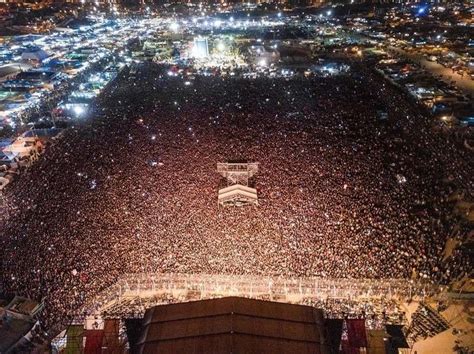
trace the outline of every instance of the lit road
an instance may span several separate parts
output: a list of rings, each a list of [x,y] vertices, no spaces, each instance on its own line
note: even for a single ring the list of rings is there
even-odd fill
[[[389,46],[388,51],[394,52],[411,60],[417,63],[422,66],[424,66],[426,70],[436,76],[442,75],[441,79],[446,82],[450,83],[451,81],[455,81],[455,86],[468,95],[474,98],[474,81],[470,79],[470,77],[466,75],[464,77],[453,71],[449,68],[447,68],[442,65],[435,62],[429,61],[420,54],[416,53],[410,53],[397,47]]]

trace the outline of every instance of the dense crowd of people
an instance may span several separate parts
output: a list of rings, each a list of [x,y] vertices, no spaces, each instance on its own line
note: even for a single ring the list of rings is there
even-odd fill
[[[2,197],[0,222],[2,255],[0,290],[45,300],[44,320],[47,328],[67,323],[81,305],[125,273],[164,272],[244,274],[357,278],[418,278],[445,283],[469,271],[471,266],[467,258],[459,255],[454,269],[441,260],[444,245],[453,225],[464,223],[451,213],[452,206],[446,199],[454,192],[472,191],[472,156],[451,136],[435,131],[428,117],[400,93],[369,72],[356,68],[352,74],[332,78],[253,79],[223,79],[219,77],[197,77],[193,80],[166,76],[166,69],[154,64],[143,64],[132,81],[125,70],[99,98],[90,122],[67,130],[61,140],[49,147],[41,160],[24,174]],[[259,207],[217,208],[217,193],[222,177],[216,172],[216,163],[238,159],[260,163],[253,182],[258,192]],[[388,121],[378,120],[378,110],[388,111]]]

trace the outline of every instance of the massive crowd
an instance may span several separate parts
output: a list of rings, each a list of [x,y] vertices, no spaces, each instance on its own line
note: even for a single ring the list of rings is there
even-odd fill
[[[125,70],[97,101],[94,117],[86,124],[68,129],[60,141],[48,148],[43,158],[23,175],[2,198],[0,222],[2,255],[0,289],[45,300],[44,319],[47,328],[66,323],[81,305],[124,273],[162,272],[248,274],[358,278],[419,278],[445,283],[469,271],[470,263],[461,254],[455,262],[441,262],[444,244],[454,224],[464,224],[451,213],[452,206],[446,199],[455,191],[472,191],[472,158],[453,136],[435,131],[429,118],[396,90],[368,72],[358,68],[350,75],[328,78],[256,79],[252,80],[197,77],[193,80],[166,76],[166,70],[154,64],[143,64],[132,81]],[[259,162],[259,171],[254,180],[259,196],[259,207],[217,208],[217,190],[222,178],[216,171],[216,163],[236,159]],[[388,121],[378,120],[378,110],[388,111]]]

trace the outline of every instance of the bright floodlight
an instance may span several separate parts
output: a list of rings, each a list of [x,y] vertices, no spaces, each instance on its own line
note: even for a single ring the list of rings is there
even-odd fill
[[[172,31],[177,32],[179,28],[179,24],[177,22],[173,22],[172,24],[171,22],[170,28]]]
[[[79,106],[74,106],[73,110],[76,116],[79,116],[83,114],[84,112],[84,111],[83,107]]]
[[[221,41],[219,43],[218,41],[217,48],[218,50],[222,52],[223,51],[224,51],[226,47],[225,48],[225,44]]]
[[[280,18],[282,15],[282,13],[280,12],[278,12],[277,16]]]
[[[326,12],[327,16],[331,16],[332,12],[333,11],[329,10]]]

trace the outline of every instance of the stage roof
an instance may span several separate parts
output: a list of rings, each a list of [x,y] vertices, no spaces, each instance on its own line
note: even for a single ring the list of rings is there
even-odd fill
[[[138,343],[136,352],[141,353],[285,353],[331,353],[326,334],[322,311],[308,306],[287,304],[234,297],[158,306],[148,310],[145,315],[142,336]]]

